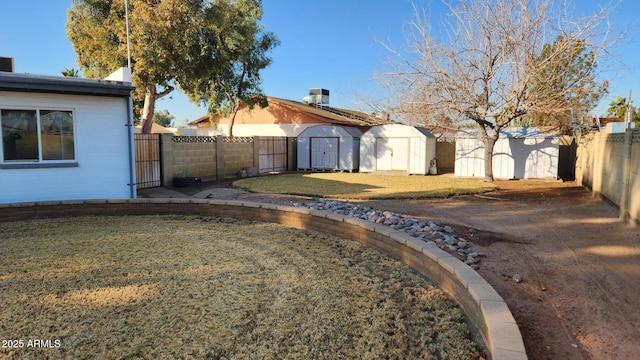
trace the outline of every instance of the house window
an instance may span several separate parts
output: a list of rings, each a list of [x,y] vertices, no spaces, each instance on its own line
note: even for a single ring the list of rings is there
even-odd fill
[[[0,122],[2,126],[2,146],[4,163],[53,163],[57,162],[75,160],[74,129],[73,112],[68,110],[45,110],[1,109],[0,114]]]

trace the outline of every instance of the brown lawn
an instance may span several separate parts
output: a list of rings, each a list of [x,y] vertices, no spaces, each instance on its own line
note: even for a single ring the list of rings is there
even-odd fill
[[[427,280],[404,265],[366,247],[322,233],[285,228],[279,225],[214,218],[171,216],[147,217],[91,217],[0,223],[0,336],[3,341],[0,357],[14,359],[41,358],[107,359],[216,358],[282,358],[305,359],[336,358],[368,358],[477,359],[481,355],[470,338],[461,311]]]

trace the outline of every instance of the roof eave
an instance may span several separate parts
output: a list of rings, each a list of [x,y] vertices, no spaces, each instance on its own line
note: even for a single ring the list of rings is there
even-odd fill
[[[101,80],[74,78],[34,76],[9,73],[10,75],[0,74],[0,91],[32,92],[41,93],[56,93],[61,94],[84,95],[122,97],[129,97],[131,93],[135,88],[131,84],[122,82]]]

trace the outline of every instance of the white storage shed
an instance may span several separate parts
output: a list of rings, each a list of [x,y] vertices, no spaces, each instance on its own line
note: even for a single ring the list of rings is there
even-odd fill
[[[305,169],[309,170],[357,171],[359,166],[360,146],[360,138],[363,134],[359,129],[347,126],[331,125],[318,125],[309,127],[300,133],[297,138],[297,166],[299,170]]]
[[[510,127],[501,129],[499,138],[495,145],[493,153],[493,178],[504,179],[557,178],[558,174],[559,142],[560,136],[557,131],[545,130],[535,127]],[[465,177],[484,177],[484,145],[477,134],[472,131],[459,132],[456,141],[455,175]]]
[[[388,124],[371,127],[361,138],[360,155],[360,172],[403,172],[411,174],[428,174],[431,162],[436,158],[436,138],[428,129],[401,124]]]

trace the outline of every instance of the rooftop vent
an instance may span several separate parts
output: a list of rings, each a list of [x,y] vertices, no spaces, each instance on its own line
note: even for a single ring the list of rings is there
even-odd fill
[[[325,89],[318,88],[309,90],[309,95],[303,98],[303,102],[310,105],[322,106],[323,105],[329,105],[329,90]]]
[[[13,58],[5,57],[0,57],[0,71],[3,72],[13,72],[15,71],[14,66],[14,60]]]

